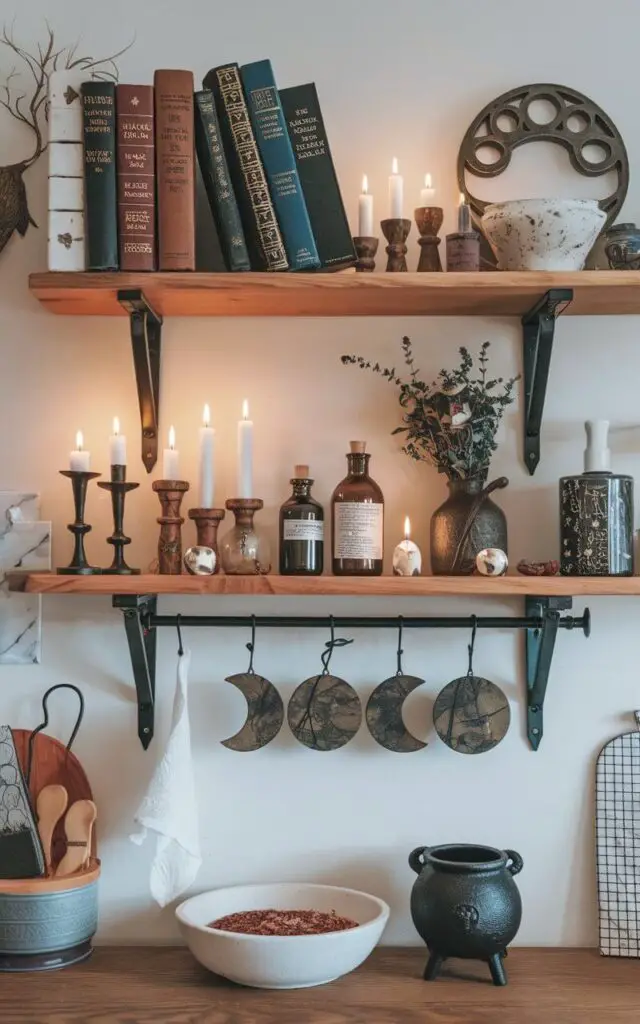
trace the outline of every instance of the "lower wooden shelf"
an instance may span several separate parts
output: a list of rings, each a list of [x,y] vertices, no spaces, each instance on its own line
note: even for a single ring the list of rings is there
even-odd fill
[[[9,1024],[48,1024],[101,1021],[117,1024],[175,1024],[179,1022],[232,1024],[358,1024],[437,1024],[636,1024],[638,1017],[638,960],[600,957],[595,949],[511,948],[506,963],[509,979],[507,988],[496,988],[487,982],[487,966],[474,962],[448,961],[439,980],[425,983],[421,977],[426,955],[425,947],[406,949],[378,948],[358,970],[326,986],[292,991],[277,991],[243,988],[206,972],[184,948],[130,947],[99,947],[89,961],[66,970],[23,975],[2,976],[2,1019]]]
[[[513,575],[498,578],[446,576],[427,576],[407,578],[388,576],[366,578],[323,576],[319,577],[261,576],[205,576],[144,574],[136,576],[68,576],[51,573],[36,574],[15,572],[10,575],[10,590],[31,593],[101,595],[124,594],[225,595],[267,596],[424,597],[482,596],[503,598],[509,596],[640,596],[640,577],[532,577]]]

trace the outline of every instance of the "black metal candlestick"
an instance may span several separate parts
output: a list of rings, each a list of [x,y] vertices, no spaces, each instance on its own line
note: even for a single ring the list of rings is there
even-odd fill
[[[133,575],[140,574],[140,569],[131,568],[126,564],[123,553],[124,547],[131,543],[131,539],[123,533],[123,524],[125,497],[128,492],[138,487],[138,483],[126,482],[126,465],[111,465],[111,482],[99,482],[97,486],[111,492],[114,527],[112,535],[106,541],[114,547],[114,554],[112,563],[110,567],[102,570],[103,574],[114,574]]]
[[[98,567],[91,566],[87,561],[84,546],[84,536],[91,531],[92,527],[84,521],[84,514],[88,481],[102,475],[97,472],[62,470],[60,474],[71,479],[75,511],[75,521],[67,526],[68,530],[74,535],[74,550],[71,563],[65,568],[57,568],[57,574],[78,575],[100,574],[102,570]]]

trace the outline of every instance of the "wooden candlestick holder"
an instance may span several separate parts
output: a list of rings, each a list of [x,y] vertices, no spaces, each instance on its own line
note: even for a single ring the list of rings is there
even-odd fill
[[[110,567],[102,570],[102,574],[116,574],[131,575],[140,574],[140,569],[131,568],[126,563],[123,553],[124,547],[131,543],[131,539],[123,533],[123,524],[125,497],[128,492],[139,487],[138,483],[126,482],[126,465],[111,465],[111,482],[101,481],[97,483],[100,488],[110,491],[111,495],[114,527],[112,535],[106,541],[114,547],[114,554],[112,563]]]
[[[381,229],[388,244],[386,248],[388,259],[386,272],[407,272],[407,264],[406,259],[407,247],[405,243],[411,228],[411,221],[403,218],[392,218],[381,221]]]
[[[373,272],[375,268],[375,258],[379,243],[379,238],[371,236],[354,236],[353,241],[357,256],[356,269],[357,272]]]
[[[184,519],[180,514],[180,508],[184,495],[189,489],[189,482],[177,480],[159,480],[153,482],[152,488],[158,495],[161,504],[162,516],[156,519],[161,528],[158,546],[158,573],[163,574],[178,575],[182,573],[182,552],[181,529]]]
[[[74,550],[72,560],[67,567],[57,569],[57,574],[74,575],[81,575],[100,574],[102,570],[98,567],[91,566],[87,561],[84,546],[84,536],[91,531],[92,527],[84,521],[84,515],[88,482],[102,474],[96,472],[65,470],[60,471],[61,475],[71,479],[75,513],[75,519],[72,524],[68,524],[67,528],[74,536]]]
[[[214,574],[219,572],[218,544],[217,540],[218,528],[226,513],[224,509],[193,508],[188,511],[188,517],[196,523],[197,545],[212,549],[216,556]]]
[[[420,234],[418,242],[421,248],[417,272],[442,272],[442,266],[438,248],[441,242],[438,234],[443,222],[443,209],[438,207],[421,207],[414,210],[415,221]]]

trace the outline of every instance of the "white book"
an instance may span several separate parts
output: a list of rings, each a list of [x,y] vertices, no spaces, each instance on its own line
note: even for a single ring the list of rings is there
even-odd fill
[[[86,269],[84,227],[84,211],[49,211],[48,234],[48,262],[49,270],[56,271],[82,271]]]
[[[90,78],[90,73],[81,69],[53,71],[49,79],[49,134],[48,269],[54,271],[82,271],[86,269],[84,230],[84,184],[83,117],[81,91],[82,83]]]

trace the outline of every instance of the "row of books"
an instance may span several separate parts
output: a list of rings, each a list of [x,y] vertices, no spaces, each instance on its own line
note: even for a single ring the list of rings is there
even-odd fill
[[[194,91],[193,73],[185,70],[156,70],[153,86],[120,84],[99,80],[85,81],[87,71],[67,70],[51,74],[49,100],[50,147],[49,180],[49,270],[195,271],[196,267],[196,217],[196,155],[211,214],[225,268],[230,271],[340,270],[354,265],[355,254],[314,83],[278,91],[269,60],[244,65],[228,64],[212,69],[204,78],[202,90]]]

